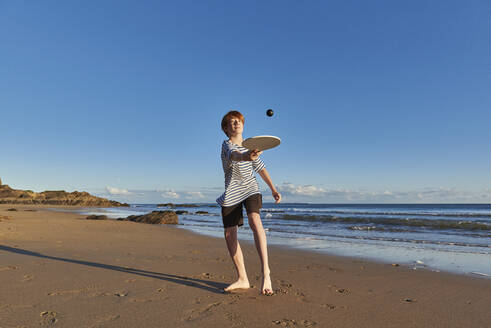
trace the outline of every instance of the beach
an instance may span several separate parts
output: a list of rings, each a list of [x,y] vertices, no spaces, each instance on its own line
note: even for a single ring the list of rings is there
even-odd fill
[[[385,263],[396,263],[414,267],[461,274],[491,277],[491,205],[487,204],[354,204],[264,203],[260,213],[268,238],[268,244],[284,246],[334,255],[362,258]],[[113,219],[135,215],[142,215],[153,211],[170,210],[179,212],[179,227],[187,230],[214,237],[223,238],[223,230],[220,208],[214,203],[202,203],[198,204],[173,204],[169,207],[162,204],[132,204],[128,207],[80,207],[70,210],[79,214],[88,215],[105,215]],[[254,240],[246,218],[244,224],[239,231],[240,239]]]
[[[261,281],[259,261],[254,245],[249,241],[241,242],[252,289],[227,294],[222,292],[223,288],[234,281],[235,273],[223,239],[201,235],[169,225],[161,226],[113,220],[89,221],[81,214],[49,210],[55,206],[0,205],[0,217],[11,217],[0,220],[0,327],[185,327],[488,327],[491,320],[491,279],[412,268],[404,265],[396,265],[293,249],[274,245],[269,247],[274,296],[263,296],[258,292]]]

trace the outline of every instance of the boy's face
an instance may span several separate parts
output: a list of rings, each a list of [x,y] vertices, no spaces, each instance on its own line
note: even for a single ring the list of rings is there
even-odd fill
[[[228,123],[226,129],[229,137],[240,134],[242,134],[243,130],[243,125],[242,121],[239,118],[233,117],[232,118],[228,120]]]

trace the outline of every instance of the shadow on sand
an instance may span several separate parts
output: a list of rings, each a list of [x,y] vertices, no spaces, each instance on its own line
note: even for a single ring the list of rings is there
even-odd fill
[[[46,255],[37,252],[1,245],[0,246],[0,251],[8,252],[47,259],[83,265],[93,267],[122,272],[147,277],[167,281],[178,284],[197,288],[216,293],[224,293],[223,289],[228,285],[225,284],[211,281],[164,273],[155,272],[119,266],[105,264],[101,263],[79,260],[58,257]]]

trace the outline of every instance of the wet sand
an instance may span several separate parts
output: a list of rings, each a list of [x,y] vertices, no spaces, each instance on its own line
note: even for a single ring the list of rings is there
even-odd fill
[[[491,320],[491,279],[434,272],[308,252],[270,246],[270,263],[275,296],[260,296],[261,278],[259,260],[253,244],[242,242],[249,278],[254,288],[228,295],[221,290],[235,279],[235,272],[223,240],[199,235],[171,226],[158,226],[122,221],[90,221],[78,214],[48,211],[43,206],[0,205],[0,327],[260,327],[488,327]]]

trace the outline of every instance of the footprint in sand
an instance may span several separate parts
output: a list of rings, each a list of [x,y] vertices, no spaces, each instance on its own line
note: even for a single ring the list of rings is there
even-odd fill
[[[283,280],[276,280],[274,285],[279,287],[274,290],[276,294],[287,294],[291,292],[293,287],[293,285]]]
[[[241,300],[241,296],[240,294],[236,294],[230,293],[228,299],[230,300],[227,303],[227,305],[233,305],[237,303]]]
[[[323,308],[327,308],[325,309],[331,310],[340,309],[347,310],[349,307],[345,305],[339,306],[334,305],[326,303],[319,305]]]
[[[192,310],[191,311],[190,315],[185,319],[184,320],[188,321],[192,321],[205,317],[212,315],[216,307],[220,306],[223,302],[215,302],[207,305],[198,309]]]
[[[227,259],[219,257],[216,257],[214,260],[217,262],[227,262]]]
[[[210,279],[214,277],[214,275],[210,273],[202,273],[198,275],[193,275],[192,278],[197,279]]]
[[[230,321],[229,327],[233,328],[234,327],[247,327],[244,322],[240,315],[234,312],[228,312],[226,313],[225,313],[224,317]]]
[[[58,296],[73,295],[78,294],[83,290],[63,290],[65,291],[60,291],[48,292],[47,296]]]
[[[311,327],[316,325],[317,323],[313,321],[307,320],[300,320],[286,319],[282,319],[280,320],[276,320],[272,321],[272,325],[277,325],[283,327],[291,328],[292,327]]]
[[[89,286],[82,288],[78,289],[66,290],[52,291],[47,293],[48,296],[73,296],[78,295],[84,293],[89,293],[90,291],[94,291],[98,289],[98,285],[89,285]]]
[[[313,264],[307,265],[304,267],[309,270],[316,269],[321,269],[322,267],[322,265],[315,263],[311,263]]]
[[[88,296],[95,297],[100,297],[113,296],[116,294],[109,292],[96,292],[92,293]]]
[[[57,313],[53,311],[45,311],[40,313],[41,321],[40,325],[49,326],[53,325],[59,320],[56,318],[57,314]]]
[[[99,317],[97,317],[95,322],[89,326],[90,328],[103,327],[104,325],[105,324],[116,320],[120,318],[120,315],[114,314],[110,314]]]
[[[132,302],[137,303],[147,303],[152,302],[155,300],[151,298],[144,299],[142,298],[133,298],[129,300]]]
[[[21,267],[15,266],[7,266],[5,267],[0,267],[0,271],[15,270],[17,270]]]
[[[350,294],[350,291],[348,289],[340,288],[341,289],[336,289],[336,293],[337,292],[341,294],[346,294],[344,295]]]
[[[328,288],[331,290],[335,291],[340,294],[347,295],[351,293],[351,291],[349,289],[345,288],[340,288],[334,285],[328,285]]]
[[[129,294],[128,293],[127,291],[121,291],[119,292],[115,292],[114,295],[121,298],[121,297],[125,297]]]
[[[158,293],[162,293],[166,291],[167,291],[167,287],[163,287],[159,288],[156,290]]]
[[[324,303],[326,304],[321,304],[321,307],[326,308],[330,310],[332,310],[336,309],[336,306],[335,305]]]
[[[26,282],[30,281],[35,277],[32,275],[27,274],[23,276],[23,280],[22,281]]]
[[[310,302],[307,298],[307,295],[304,293],[300,291],[296,291],[298,292],[295,292],[296,297],[297,295],[297,300],[300,301],[307,303],[311,303]]]

